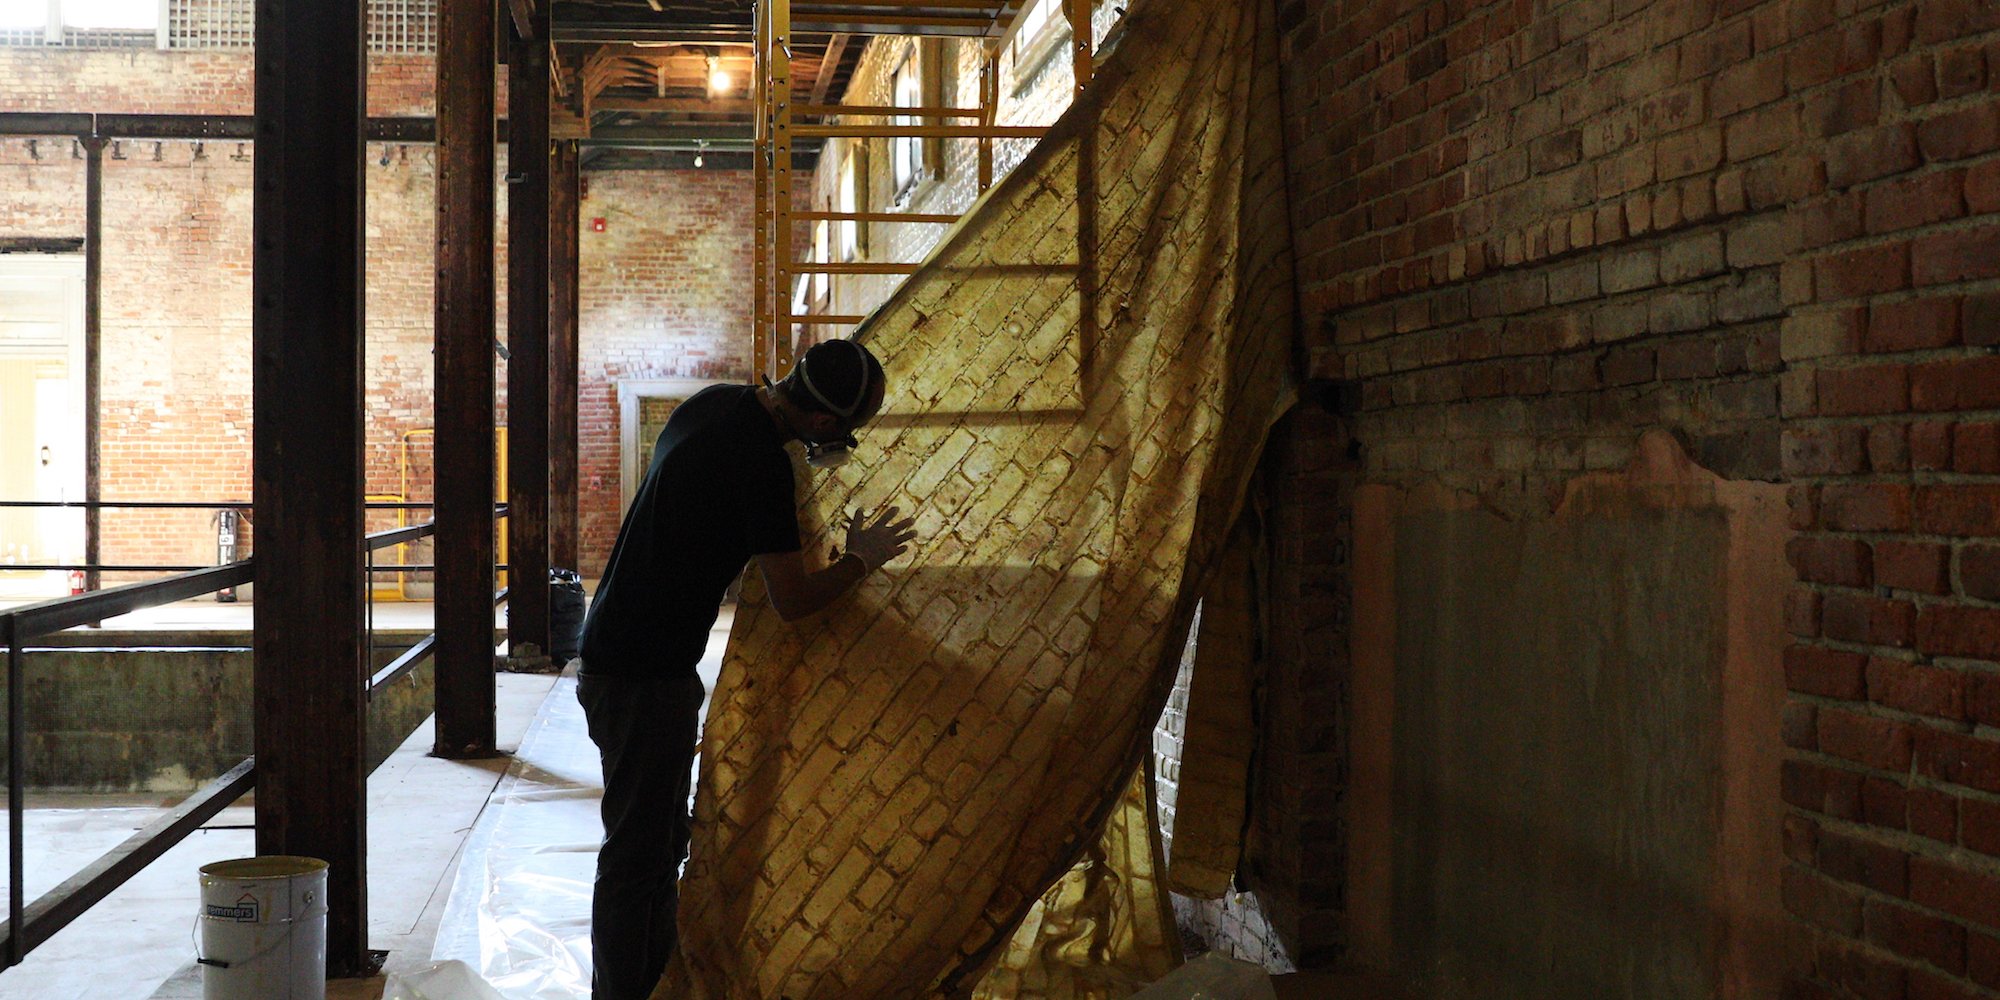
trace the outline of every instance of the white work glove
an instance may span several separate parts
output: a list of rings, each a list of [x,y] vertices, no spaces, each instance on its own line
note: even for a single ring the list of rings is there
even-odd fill
[[[899,509],[891,506],[870,524],[858,509],[852,512],[847,520],[845,553],[860,559],[866,570],[872,572],[905,551],[908,543],[915,538],[914,517],[893,521]]]

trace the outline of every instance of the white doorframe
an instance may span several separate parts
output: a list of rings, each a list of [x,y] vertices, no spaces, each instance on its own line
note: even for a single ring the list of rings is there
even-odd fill
[[[728,380],[689,378],[668,378],[664,379],[623,379],[616,382],[619,411],[621,518],[630,505],[645,470],[639,467],[640,440],[639,433],[641,400],[646,399],[663,399],[684,400],[702,389],[715,385],[736,384]]]
[[[82,500],[85,486],[85,433],[84,259],[82,254],[6,254],[0,254],[0,357],[63,359],[65,387],[56,426],[44,427],[47,411],[35,420],[34,439],[60,462],[55,476],[36,475],[28,482],[0,482],[0,500]],[[80,561],[83,555],[82,516],[73,509],[36,510],[31,533],[36,561]],[[11,286],[19,294],[22,288],[55,299],[54,309],[25,310],[8,306],[7,291]],[[37,588],[63,592],[62,574],[51,572]]]

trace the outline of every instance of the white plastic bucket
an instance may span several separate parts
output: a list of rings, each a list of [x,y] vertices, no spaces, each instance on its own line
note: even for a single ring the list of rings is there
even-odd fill
[[[263,856],[210,863],[199,868],[202,898],[197,959],[203,967],[204,1000],[325,1000],[327,862],[312,858],[293,856]]]

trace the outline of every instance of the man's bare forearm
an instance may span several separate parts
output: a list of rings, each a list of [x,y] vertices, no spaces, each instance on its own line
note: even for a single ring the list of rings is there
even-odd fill
[[[779,611],[788,621],[806,617],[823,610],[849,591],[867,575],[868,570],[862,559],[851,554],[845,554],[834,562],[804,577],[796,606]]]

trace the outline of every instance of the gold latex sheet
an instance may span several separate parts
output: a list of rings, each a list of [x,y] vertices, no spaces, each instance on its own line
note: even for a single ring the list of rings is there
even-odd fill
[[[833,473],[801,473],[807,551],[827,551],[847,510],[896,506],[916,514],[919,536],[910,553],[816,618],[787,626],[768,608],[757,573],[749,573],[705,731],[691,855],[682,884],[681,947],[655,998],[799,1000],[988,996],[1117,997],[1175,963],[1155,851],[1142,765],[1200,593],[1234,524],[1269,427],[1288,404],[1294,299],[1279,127],[1275,36],[1267,3],[1140,0],[1089,88],[1026,160],[965,217],[860,334],[887,366],[888,400],[853,462]]]

